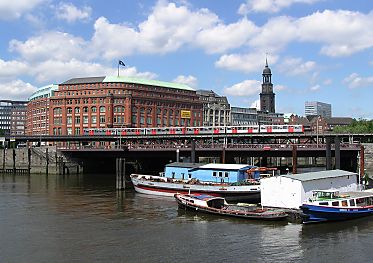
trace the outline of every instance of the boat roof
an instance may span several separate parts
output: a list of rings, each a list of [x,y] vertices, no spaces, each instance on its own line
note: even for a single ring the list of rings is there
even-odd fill
[[[285,174],[280,176],[288,178],[295,180],[304,181],[320,180],[318,179],[333,178],[347,176],[356,176],[356,173],[346,171],[342,170],[328,170],[324,171],[312,172],[300,174]]]
[[[166,164],[166,167],[172,167],[189,168],[197,168],[203,165],[206,165],[203,163],[190,163],[178,162],[174,162],[172,163]]]
[[[254,166],[250,166],[246,164],[225,164],[209,163],[211,164],[206,164],[199,167],[199,168],[204,169],[211,169],[228,170],[244,170],[252,168]]]
[[[241,170],[247,170],[252,168],[256,166],[250,166],[246,164],[229,164],[211,163],[207,164],[203,163],[190,163],[176,162],[172,162],[174,163],[166,164],[166,167],[173,167],[186,168],[190,168],[193,170],[199,168],[197,169],[201,169],[208,170],[206,169],[213,170],[236,170],[234,171]]]

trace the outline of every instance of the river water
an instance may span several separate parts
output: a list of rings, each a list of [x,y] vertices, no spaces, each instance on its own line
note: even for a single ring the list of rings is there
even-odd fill
[[[251,221],[198,214],[178,210],[175,200],[164,197],[154,197],[138,194],[133,191],[116,192],[114,176],[71,175],[67,176],[48,176],[42,175],[22,176],[0,175],[0,262],[373,262],[373,257],[370,250],[373,245],[373,216],[346,222],[311,225],[303,225],[294,223]]]

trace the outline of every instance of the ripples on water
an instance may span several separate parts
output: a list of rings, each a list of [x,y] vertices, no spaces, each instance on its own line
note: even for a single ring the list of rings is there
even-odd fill
[[[0,262],[352,262],[372,262],[369,249],[373,244],[373,226],[372,217],[345,222],[304,226],[285,222],[272,222],[252,221],[199,214],[177,209],[174,199],[137,194],[130,190],[123,192],[114,191],[115,179],[109,176],[51,176],[39,175],[15,176],[0,176]]]

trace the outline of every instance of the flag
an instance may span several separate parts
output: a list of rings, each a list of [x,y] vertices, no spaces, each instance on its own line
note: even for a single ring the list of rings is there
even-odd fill
[[[125,66],[124,62],[120,60],[119,61],[119,65]]]

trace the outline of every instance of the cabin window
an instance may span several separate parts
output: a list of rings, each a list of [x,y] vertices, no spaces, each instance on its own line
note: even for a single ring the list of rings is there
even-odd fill
[[[223,177],[223,172],[219,172],[219,177]]]
[[[349,201],[349,205],[351,206],[355,206],[355,201],[356,200],[352,199],[350,200]]]
[[[182,173],[181,173],[183,181],[184,179],[184,175],[186,174]]]
[[[216,177],[217,176],[217,172],[213,172],[213,177]]]
[[[176,178],[175,177],[175,172],[172,172],[172,179]]]
[[[339,206],[339,202],[338,201],[334,201],[333,203],[332,201],[332,206]]]
[[[356,202],[357,206],[366,206],[366,199],[364,198],[359,198],[355,200],[357,201]]]
[[[344,206],[348,206],[347,200],[343,200],[342,202],[341,200],[341,205]]]
[[[229,173],[227,172],[225,172],[225,177],[228,178],[229,177]]]
[[[328,202],[319,202],[319,205],[323,205],[327,206],[328,204]]]
[[[193,178],[192,177],[192,175],[190,174],[188,174],[189,179]]]

